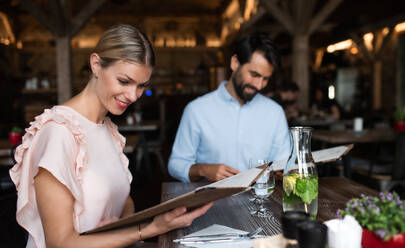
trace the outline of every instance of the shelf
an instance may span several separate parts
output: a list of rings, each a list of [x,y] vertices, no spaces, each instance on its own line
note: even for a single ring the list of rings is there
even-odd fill
[[[57,93],[57,89],[55,88],[51,88],[45,89],[47,88],[33,89],[24,89],[26,88],[22,89],[22,94],[28,95],[45,94],[55,94]]]

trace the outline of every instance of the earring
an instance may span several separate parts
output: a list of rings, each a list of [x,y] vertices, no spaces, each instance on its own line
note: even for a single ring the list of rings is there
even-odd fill
[[[98,79],[98,75],[96,74],[94,74],[95,79]]]

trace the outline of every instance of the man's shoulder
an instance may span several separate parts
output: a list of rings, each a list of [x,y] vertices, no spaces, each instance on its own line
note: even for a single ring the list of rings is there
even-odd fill
[[[211,107],[215,100],[216,100],[217,96],[216,90],[211,92],[210,92],[198,97],[195,99],[189,102],[187,106],[189,108],[198,108]]]
[[[279,111],[283,109],[282,108],[280,104],[279,104],[274,100],[268,97],[261,94],[257,94],[257,99],[256,99],[258,104],[266,108],[266,109],[275,110]]]

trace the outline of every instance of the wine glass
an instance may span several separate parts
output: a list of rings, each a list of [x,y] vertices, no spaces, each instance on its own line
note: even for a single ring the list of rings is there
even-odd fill
[[[250,169],[258,167],[268,163],[269,161],[261,159],[249,159],[249,167]],[[257,197],[255,193],[254,192],[253,187],[252,190],[253,197],[250,198],[249,201],[254,203],[255,204],[260,205],[262,201],[262,198]],[[267,179],[263,176],[259,178],[258,177],[257,181],[266,181]]]
[[[253,191],[257,198],[261,199],[260,200],[259,204],[258,209],[251,212],[251,215],[258,217],[266,218],[271,216],[271,211],[264,206],[264,201],[273,193],[275,186],[275,181],[274,172],[271,168],[271,167],[266,169],[266,170],[260,178],[262,180],[257,180],[255,184],[253,186]]]

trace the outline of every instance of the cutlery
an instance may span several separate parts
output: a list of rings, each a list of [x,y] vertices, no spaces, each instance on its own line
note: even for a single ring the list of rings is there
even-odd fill
[[[226,240],[227,241],[232,239],[245,238],[250,238],[256,235],[262,231],[262,230],[261,226],[254,231],[245,234],[231,233],[212,234],[206,235],[200,235],[184,237],[182,238],[173,240],[173,242],[193,241],[200,241],[204,242],[205,241],[222,240]]]
[[[208,239],[192,240],[188,240],[178,242],[181,244],[197,244],[214,243],[232,242],[238,241],[249,240],[254,239],[254,237],[229,237],[231,238],[212,239]]]

